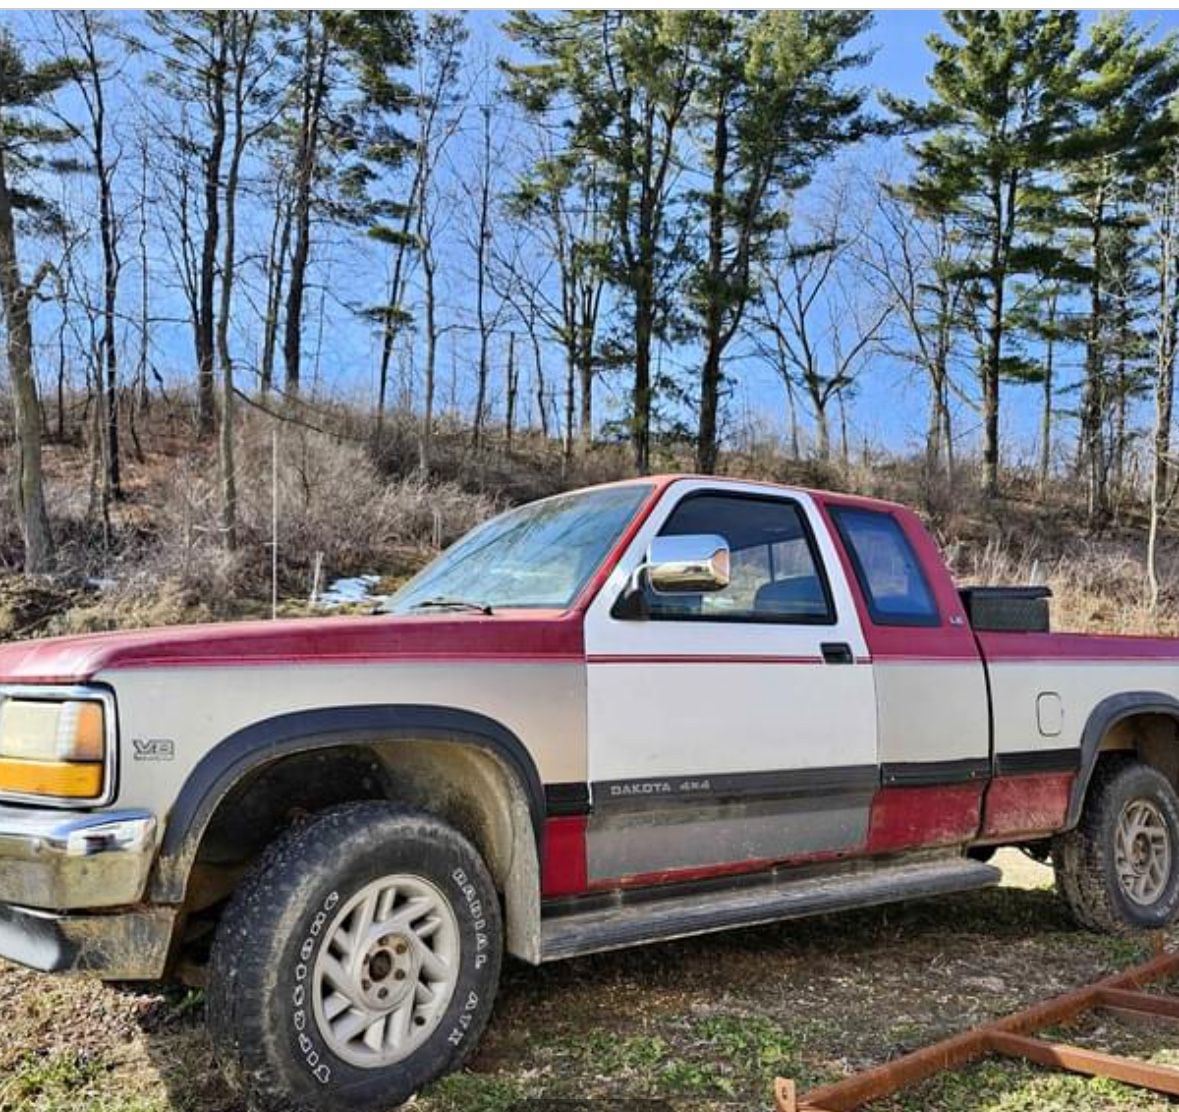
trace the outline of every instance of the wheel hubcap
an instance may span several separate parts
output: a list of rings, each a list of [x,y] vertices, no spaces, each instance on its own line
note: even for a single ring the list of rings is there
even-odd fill
[[[451,1001],[458,975],[460,942],[457,918],[448,901],[432,883],[420,877],[393,875],[369,883],[346,903],[329,926],[315,962],[312,981],[314,1012],[318,1029],[332,1052],[355,1067],[376,1068],[396,1063],[413,1053],[431,1035]]]
[[[1171,842],[1169,829],[1161,812],[1155,804],[1147,800],[1133,800],[1123,808],[1118,824],[1115,842],[1115,862],[1121,888],[1128,899],[1141,906],[1153,905],[1163,895],[1171,875]]]

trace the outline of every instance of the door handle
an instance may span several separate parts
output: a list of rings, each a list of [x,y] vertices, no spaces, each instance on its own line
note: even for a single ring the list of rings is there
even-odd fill
[[[854,656],[849,644],[841,642],[823,642],[820,647],[824,662],[830,664],[854,664]]]

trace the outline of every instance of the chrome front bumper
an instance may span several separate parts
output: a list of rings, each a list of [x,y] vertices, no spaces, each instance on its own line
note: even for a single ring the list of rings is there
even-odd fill
[[[90,971],[109,979],[157,979],[165,972],[178,911],[174,908],[141,905],[156,847],[158,826],[154,816],[145,811],[65,812],[0,806],[0,956],[42,971]]]
[[[135,904],[142,898],[156,848],[156,817],[144,811],[66,812],[0,806],[0,903],[47,909],[92,909]]]

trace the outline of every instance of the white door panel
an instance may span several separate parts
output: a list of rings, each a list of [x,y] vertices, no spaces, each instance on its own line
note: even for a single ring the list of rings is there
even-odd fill
[[[586,615],[585,636],[588,661],[588,745],[591,782],[645,776],[788,770],[876,763],[876,708],[872,669],[851,596],[830,539],[811,500],[802,493],[787,496],[808,519],[828,580],[838,621],[823,625],[614,619],[609,611],[680,498],[697,490],[718,491],[708,480],[685,480],[672,486],[660,507],[643,526]],[[850,647],[855,664],[822,663],[821,645],[840,642]],[[726,483],[721,492],[773,497],[773,492],[759,485]]]
[[[875,764],[875,708],[871,667],[867,664],[849,665],[710,661],[695,663],[648,662],[629,664],[589,663],[589,759],[591,780],[608,781],[661,776],[763,771]]]

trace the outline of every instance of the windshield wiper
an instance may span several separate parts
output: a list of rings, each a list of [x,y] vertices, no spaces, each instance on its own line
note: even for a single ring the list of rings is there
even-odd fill
[[[488,615],[493,614],[493,609],[489,604],[476,602],[455,598],[438,597],[422,601],[412,606],[411,610],[428,609],[446,609],[470,611]]]

